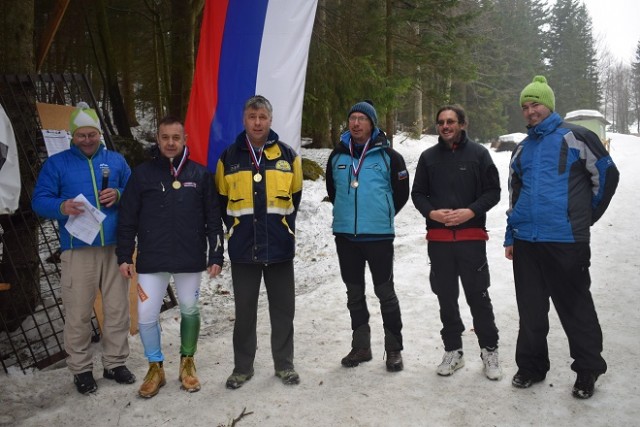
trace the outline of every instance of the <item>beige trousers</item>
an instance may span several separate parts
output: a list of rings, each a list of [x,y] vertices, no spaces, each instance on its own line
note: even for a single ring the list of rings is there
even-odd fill
[[[93,356],[90,351],[91,339],[91,318],[93,314],[93,306],[99,291],[102,295],[104,318],[101,337],[102,349],[102,364],[105,369],[111,369],[118,366],[124,365],[129,353],[128,337],[130,320],[129,313],[129,281],[120,275],[114,245],[104,247],[89,247],[67,250],[61,254],[62,270],[61,280],[62,298],[65,312],[64,347],[67,354],[67,365],[73,374],[91,371],[93,367]]]

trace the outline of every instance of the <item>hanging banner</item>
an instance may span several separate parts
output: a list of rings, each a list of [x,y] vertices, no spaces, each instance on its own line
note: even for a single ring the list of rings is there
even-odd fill
[[[272,104],[274,109],[272,127],[281,140],[300,152],[302,109],[309,46],[317,4],[317,0],[206,0],[195,72],[185,124],[191,159],[205,165],[213,171],[221,153],[243,129],[242,119],[244,102],[253,95],[264,95]]]
[[[18,206],[21,188],[21,184],[16,140],[11,123],[2,105],[0,105],[0,215],[8,214],[12,214],[17,210]]]

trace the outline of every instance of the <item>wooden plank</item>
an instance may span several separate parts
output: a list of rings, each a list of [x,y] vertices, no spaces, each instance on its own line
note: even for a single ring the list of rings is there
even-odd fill
[[[138,284],[137,279],[137,275],[134,276],[129,283],[129,301],[130,323],[130,334],[135,335],[138,331],[138,324],[137,301],[138,294],[137,289]],[[94,311],[98,324],[100,330],[102,331],[104,317],[102,303],[102,296],[99,291],[94,306]]]
[[[36,107],[43,130],[69,130],[70,117],[75,108],[71,106],[36,102]]]

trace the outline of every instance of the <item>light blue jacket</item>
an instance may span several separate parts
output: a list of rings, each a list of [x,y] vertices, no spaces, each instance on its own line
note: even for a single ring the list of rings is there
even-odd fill
[[[409,183],[408,174],[403,158],[395,151],[391,149],[384,133],[376,128],[372,134],[370,146],[363,159],[359,171],[357,189],[350,185],[355,179],[349,146],[350,134],[347,130],[341,137],[341,141],[331,154],[327,166],[327,188],[330,200],[333,204],[333,234],[344,235],[352,239],[385,239],[394,237],[394,217],[406,203],[409,193]]]

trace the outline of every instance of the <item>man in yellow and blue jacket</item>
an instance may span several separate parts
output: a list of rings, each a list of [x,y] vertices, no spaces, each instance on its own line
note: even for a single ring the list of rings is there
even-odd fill
[[[234,370],[226,382],[226,388],[237,389],[254,375],[253,365],[257,344],[256,328],[258,299],[261,281],[263,276],[268,296],[272,333],[271,338],[272,354],[276,375],[287,385],[299,384],[299,376],[294,369],[293,358],[294,336],[295,289],[293,260],[295,253],[295,220],[302,193],[302,174],[301,159],[291,147],[279,140],[278,136],[271,128],[273,110],[270,102],[262,96],[253,96],[244,105],[243,122],[245,129],[221,155],[216,168],[216,186],[220,197],[223,220],[227,229],[228,251],[231,264],[236,316],[233,339],[234,353]]]

